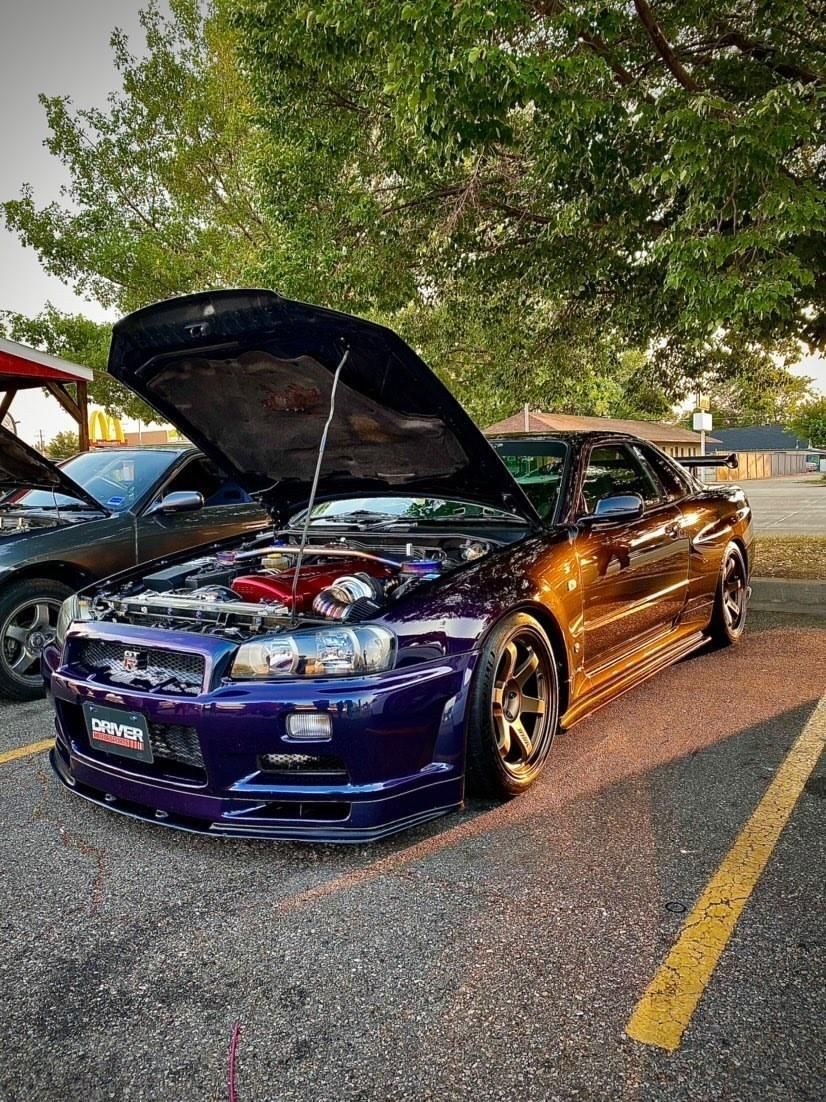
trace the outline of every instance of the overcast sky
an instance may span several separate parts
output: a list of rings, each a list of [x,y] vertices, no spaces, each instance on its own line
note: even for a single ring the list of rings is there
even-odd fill
[[[107,94],[117,86],[108,39],[115,25],[128,31],[137,52],[144,43],[136,15],[142,3],[135,0],[0,0],[0,199],[15,197],[24,181],[32,184],[39,204],[58,198],[61,185],[66,182],[62,166],[53,158],[43,144],[47,131],[43,109],[37,99],[39,93],[70,96],[78,106],[104,105]],[[36,315],[49,300],[61,310],[81,312],[101,321],[108,317],[98,304],[78,298],[70,289],[43,271],[33,250],[22,248],[16,237],[0,226],[0,308]],[[24,438],[33,442],[42,428],[46,438],[74,425],[53,399],[46,399],[38,389],[17,395],[12,410]]]
[[[0,0],[0,199],[15,197],[24,181],[32,184],[39,204],[58,198],[64,178],[63,169],[42,145],[46,136],[45,116],[37,98],[39,93],[69,95],[78,106],[104,105],[107,94],[117,86],[108,39],[115,25],[127,31],[136,52],[144,45],[137,18],[141,0]],[[42,271],[34,251],[21,247],[16,238],[0,226],[0,308],[36,315],[49,300],[62,310],[83,312],[96,319],[108,318],[99,305],[79,299],[70,289]],[[60,429],[74,426],[54,400],[43,397],[39,389],[18,395],[12,410],[24,439],[35,441],[41,429],[47,439]],[[816,375],[819,385],[826,390],[826,363],[809,361],[800,366],[804,373]]]

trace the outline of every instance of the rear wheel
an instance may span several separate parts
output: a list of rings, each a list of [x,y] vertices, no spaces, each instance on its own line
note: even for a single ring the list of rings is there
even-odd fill
[[[558,671],[551,644],[541,625],[531,615],[516,613],[505,618],[493,631],[483,647],[473,685],[470,707],[467,746],[467,772],[469,788],[475,794],[509,799],[526,790],[540,774],[551,747],[558,723]]]
[[[0,696],[21,701],[33,700],[43,696],[44,688],[40,670],[40,654],[43,648],[55,638],[57,619],[62,602],[74,591],[68,586],[51,579],[25,579],[10,585],[0,592]]]
[[[720,646],[733,645],[739,641],[745,629],[748,606],[748,574],[743,553],[736,543],[732,542],[727,545],[721,565],[721,570],[716,593],[710,631],[712,639]]]

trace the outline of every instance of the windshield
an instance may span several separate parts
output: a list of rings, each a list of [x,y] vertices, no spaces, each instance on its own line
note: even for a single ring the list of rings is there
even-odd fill
[[[487,506],[437,498],[385,497],[363,497],[321,503],[313,507],[311,525],[362,523],[367,525],[384,523],[475,519],[514,520],[513,515]],[[303,520],[306,514],[303,512],[293,519],[293,525]]]
[[[76,456],[60,465],[62,471],[109,510],[116,512],[124,511],[137,502],[163,474],[176,456],[176,452],[146,451],[120,451],[116,453],[104,451],[91,451]],[[40,489],[26,492],[13,502],[15,508],[69,508],[76,507],[91,508],[88,504],[68,495]]]
[[[567,446],[562,440],[517,440],[493,441],[493,446],[513,477],[521,486],[543,520],[551,520],[554,516],[559,498]]]

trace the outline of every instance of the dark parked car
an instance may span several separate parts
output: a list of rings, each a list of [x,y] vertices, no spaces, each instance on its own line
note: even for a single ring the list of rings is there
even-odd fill
[[[16,699],[31,699],[44,693],[39,667],[41,647],[53,637],[61,604],[70,593],[114,572],[176,550],[261,527],[267,518],[240,487],[218,471],[214,463],[190,446],[167,448],[108,448],[78,455],[58,467],[4,429],[0,429],[0,486],[6,493],[0,504],[0,694]]]
[[[545,767],[555,734],[662,668],[710,642],[727,645],[740,639],[746,620],[752,527],[748,502],[737,486],[706,487],[652,445],[630,436],[595,432],[487,441],[436,377],[397,335],[378,325],[260,291],[199,294],[144,309],[115,326],[109,369],[171,419],[247,491],[262,495],[277,525],[276,535],[227,543],[211,557],[174,556],[91,587],[62,607],[57,640],[45,648],[43,666],[58,717],[52,767],[73,793],[125,814],[211,835],[355,840],[376,838],[461,806],[467,780],[479,791],[505,799],[525,791]]]

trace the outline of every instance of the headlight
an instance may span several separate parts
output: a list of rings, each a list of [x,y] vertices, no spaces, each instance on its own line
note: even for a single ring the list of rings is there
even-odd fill
[[[63,602],[58,617],[56,627],[56,640],[59,646],[63,646],[69,628],[73,622],[89,619],[89,612],[90,604],[87,598],[72,595]]]
[[[395,663],[396,637],[386,628],[370,625],[350,627],[336,626],[311,630],[301,630],[288,634],[264,637],[244,644],[238,649],[230,675],[237,679],[273,679],[293,677],[321,677],[369,674],[389,669]]]

